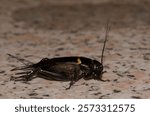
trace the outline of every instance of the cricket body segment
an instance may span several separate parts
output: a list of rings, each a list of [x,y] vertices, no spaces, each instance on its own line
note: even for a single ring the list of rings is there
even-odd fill
[[[33,78],[40,77],[48,80],[57,81],[70,81],[70,84],[68,88],[65,89],[70,89],[71,86],[76,82],[82,78],[86,80],[92,79],[99,80],[103,81],[105,80],[102,80],[103,68],[103,57],[105,46],[108,37],[109,27],[107,23],[107,25],[105,39],[102,51],[101,60],[101,62],[94,60],[90,58],[79,56],[62,57],[58,57],[49,59],[50,58],[44,58],[40,61],[37,63],[33,63],[24,59],[19,58],[10,54],[8,54],[10,57],[15,58],[23,63],[26,66],[21,67],[17,67],[11,70],[13,71],[18,70],[18,71],[23,70],[23,72],[15,73],[16,76],[12,76],[11,79],[11,80],[18,81],[29,81],[33,79]]]

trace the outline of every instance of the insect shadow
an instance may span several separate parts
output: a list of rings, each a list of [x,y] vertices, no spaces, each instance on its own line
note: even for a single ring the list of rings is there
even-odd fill
[[[102,79],[102,76],[104,72],[103,69],[103,61],[105,46],[107,41],[108,35],[110,28],[107,23],[106,27],[106,31],[105,38],[101,55],[101,62],[98,61],[90,58],[79,56],[61,57],[57,57],[49,59],[50,58],[44,58],[40,61],[37,63],[33,63],[29,61],[18,57],[10,54],[7,54],[11,57],[16,59],[24,64],[24,66],[20,67],[16,67],[11,70],[12,71],[22,70],[20,71],[22,72],[15,73],[15,76],[13,76],[12,75],[11,80],[18,81],[24,81],[26,82],[31,80],[37,77],[43,78],[48,80],[57,81],[70,81],[69,87],[65,88],[68,89],[70,89],[73,84],[82,78],[85,80],[88,80],[93,79],[103,81],[108,81]]]

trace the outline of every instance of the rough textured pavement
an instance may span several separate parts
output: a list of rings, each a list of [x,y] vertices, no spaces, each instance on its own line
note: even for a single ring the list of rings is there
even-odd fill
[[[93,3],[88,0],[77,0],[76,2],[72,0],[62,0],[62,2],[50,0],[10,0],[0,0],[0,75],[0,98],[58,98],[62,99],[67,98],[92,98],[96,99],[101,98],[150,98],[150,2],[147,0],[133,0],[132,2],[129,0],[122,0],[120,3],[119,0],[93,0]],[[21,66],[22,64],[16,60],[11,58],[7,54],[9,53],[36,63],[45,57],[51,58],[58,56],[72,56],[78,55],[100,60],[101,53],[105,32],[106,19],[110,19],[111,30],[109,34],[109,39],[106,46],[104,61],[105,70],[108,72],[103,75],[103,79],[110,80],[109,82],[104,82],[93,80],[86,81],[81,79],[69,90],[65,90],[69,83],[70,82],[62,82],[50,81],[39,78],[34,79],[27,83],[10,81],[10,77],[16,73],[9,71],[15,66]]]

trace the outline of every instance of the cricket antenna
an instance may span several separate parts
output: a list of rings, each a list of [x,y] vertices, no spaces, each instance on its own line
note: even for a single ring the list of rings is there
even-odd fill
[[[102,51],[101,60],[102,65],[103,63],[104,52],[106,44],[108,38],[108,34],[110,29],[109,22],[109,21],[108,19],[106,26],[106,32],[105,36],[104,40],[105,38],[103,47]]]

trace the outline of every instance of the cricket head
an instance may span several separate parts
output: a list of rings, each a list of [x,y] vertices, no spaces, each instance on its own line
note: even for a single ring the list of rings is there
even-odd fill
[[[97,80],[101,80],[103,72],[103,67],[102,63],[98,62],[100,61],[94,60],[93,61],[93,66],[91,67],[93,67],[92,71],[92,75],[93,79]]]

